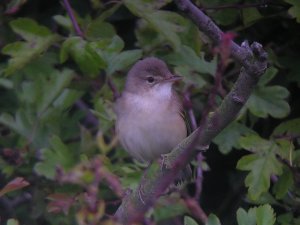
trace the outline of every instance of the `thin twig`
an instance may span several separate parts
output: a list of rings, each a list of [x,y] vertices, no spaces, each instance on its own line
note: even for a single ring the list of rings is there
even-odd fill
[[[286,5],[278,3],[274,3],[270,2],[273,0],[268,0],[270,1],[265,1],[261,3],[251,3],[245,4],[247,3],[239,4],[229,4],[212,7],[201,7],[202,10],[215,10],[215,11],[219,10],[230,9],[238,9],[253,8],[257,8],[255,7],[262,8],[266,8],[270,6],[284,8],[282,7],[286,7]]]
[[[63,0],[66,10],[71,20],[76,33],[81,37],[84,37],[84,35],[79,26],[74,14],[70,4],[68,0]]]
[[[193,218],[195,218],[199,223],[206,224],[208,219],[207,215],[206,214],[197,201],[193,198],[187,197],[185,195],[184,200],[185,204],[189,210],[189,211]]]
[[[114,100],[115,100],[121,96],[121,95],[115,85],[110,77],[107,78],[107,83],[113,94],[113,96]]]
[[[183,103],[184,107],[186,110],[188,114],[191,128],[192,131],[196,130],[198,126],[197,123],[194,112],[192,106],[193,105],[191,100],[190,97],[192,86],[193,85],[189,86],[183,94]]]
[[[85,119],[88,124],[92,124],[96,126],[98,125],[98,120],[90,110],[88,106],[81,100],[79,100],[75,102],[75,105],[86,114],[86,115]]]

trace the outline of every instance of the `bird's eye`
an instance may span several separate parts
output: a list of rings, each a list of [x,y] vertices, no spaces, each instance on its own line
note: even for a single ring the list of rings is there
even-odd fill
[[[152,77],[148,77],[147,80],[148,83],[153,83],[154,82],[154,78]]]

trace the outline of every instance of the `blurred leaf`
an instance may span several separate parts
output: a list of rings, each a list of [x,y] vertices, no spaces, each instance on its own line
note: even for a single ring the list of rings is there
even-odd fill
[[[66,216],[69,212],[70,208],[74,205],[75,201],[74,197],[63,193],[57,193],[49,195],[47,197],[50,201],[47,206],[47,211],[51,213],[56,213],[63,212]]]
[[[273,132],[273,135],[287,135],[296,136],[300,135],[300,118],[296,118],[296,119],[289,120],[285,122],[283,122],[276,127]]]
[[[12,0],[10,1],[9,1],[8,5],[7,3],[5,14],[14,14],[19,11],[23,4],[24,4],[28,1],[26,0]]]
[[[37,103],[37,109],[39,114],[43,113],[63,91],[67,85],[69,85],[70,82],[73,77],[73,71],[69,70],[65,70],[60,72],[59,76],[56,75],[57,71],[53,71],[54,73],[52,77],[51,75],[51,80],[48,80],[48,81],[47,85],[43,85],[44,87],[43,93],[41,97]]]
[[[154,29],[163,36],[166,40],[170,42],[170,43],[174,49],[179,50],[180,44],[181,43],[178,34],[180,32],[184,29],[179,25],[184,18],[177,14],[169,11],[158,10],[154,10],[150,4],[146,4],[147,1],[139,0],[125,0],[124,2],[127,8],[135,15],[144,19]]]
[[[66,29],[66,30],[71,31],[74,29],[72,23],[72,22],[68,16],[56,15],[54,16],[53,17],[54,21],[59,25]]]
[[[24,187],[28,186],[30,183],[25,180],[25,179],[21,177],[18,177],[14,179],[7,184],[1,189],[0,190],[0,197],[1,197],[7,193],[17,190],[22,189]]]
[[[70,37],[63,43],[60,54],[60,59],[61,63],[64,63],[68,58],[70,55],[77,64],[82,72],[93,77],[97,76],[100,72],[100,69],[104,69],[106,66],[106,64],[102,57],[94,50],[90,43],[84,40],[80,37]]]
[[[174,194],[174,195],[166,197],[161,197],[156,204],[154,211],[154,215],[155,221],[160,221],[165,220],[169,218],[172,218],[177,216],[182,215],[187,212],[187,210],[183,201],[179,196]]]
[[[49,29],[43,26],[38,25],[35,21],[27,18],[20,18],[15,20],[10,23],[11,27],[15,33],[19,34],[27,42],[21,41],[12,43],[7,45],[2,49],[2,53],[11,56],[9,60],[7,68],[5,70],[5,74],[9,75],[23,68],[26,64],[30,62],[34,59],[38,57],[51,46],[51,45],[59,40],[59,36],[51,33]]]
[[[238,225],[273,225],[275,222],[276,217],[275,216],[274,212],[271,206],[267,204],[261,206],[252,208],[249,209],[248,212],[241,208],[238,209],[237,213],[237,217]]]
[[[274,67],[271,67],[267,68],[266,72],[263,74],[259,80],[258,85],[261,86],[267,85],[276,75],[278,73],[278,69]]]
[[[242,11],[243,18],[243,22],[245,26],[248,26],[252,24],[258,20],[264,17],[262,17],[262,16],[256,8],[244,8]]]
[[[257,209],[256,207],[256,217],[257,225],[271,225],[275,224],[276,217],[275,216],[274,211],[270,205],[265,205],[261,206],[260,205]]]
[[[103,21],[102,18],[99,18],[94,20],[90,23],[88,25],[85,32],[86,36],[89,40],[98,40],[107,38],[111,38],[115,36],[116,34],[115,28],[109,23]]]
[[[221,224],[217,216],[213,214],[210,214],[208,217],[208,221],[204,224],[207,225],[221,225]]]
[[[107,75],[112,75],[114,72],[126,69],[126,68],[134,63],[139,59],[142,57],[142,51],[140,50],[130,50],[126,51],[122,51],[121,53],[115,55],[109,62],[107,70]]]
[[[229,125],[219,134],[214,138],[213,142],[218,145],[219,150],[224,154],[226,154],[230,152],[233,148],[240,148],[239,140],[242,136],[252,134],[256,133],[255,132],[244,125],[235,121],[236,122],[233,122]]]
[[[244,156],[238,161],[237,166],[238,169],[243,170],[250,171],[245,180],[245,183],[248,188],[248,192],[250,199],[257,200],[263,192],[267,192],[270,186],[270,179],[271,175],[280,175],[282,172],[282,166],[276,158],[276,143],[271,143],[257,136],[253,135],[249,135],[240,139],[241,148],[242,147],[250,151],[253,151],[257,153]]]
[[[248,212],[241,208],[240,207],[237,211],[237,219],[238,225],[256,225],[256,217],[255,213],[256,214],[255,210],[252,209],[254,208],[249,209],[249,211]]]
[[[55,136],[50,141],[51,148],[46,148],[41,150],[40,154],[41,154],[42,161],[37,163],[36,164],[34,168],[36,172],[40,175],[44,175],[46,177],[50,179],[52,179],[55,177],[56,171],[57,166],[61,166],[64,169],[69,169],[73,167],[75,165],[77,156],[75,155],[77,154],[74,150],[70,150],[60,139],[59,137]]]
[[[282,214],[277,217],[277,222],[281,225],[289,225],[293,224],[294,225],[294,223],[292,223],[293,218],[293,214],[290,212],[288,213]]]
[[[9,218],[11,219],[8,219],[6,225],[19,225],[20,224],[18,220],[13,218]]]
[[[164,57],[165,60],[172,65],[181,66],[186,65],[184,66],[189,66],[191,70],[194,70],[200,73],[214,75],[216,70],[217,62],[216,58],[215,58],[209,62],[204,59],[204,55],[203,52],[200,56],[200,57],[196,54],[194,50],[187,46],[182,46],[180,50],[176,52],[170,54]]]
[[[188,216],[184,216],[184,225],[198,225],[198,223],[192,218]]]
[[[274,185],[273,190],[274,194],[275,192],[276,199],[282,199],[288,192],[291,188],[294,182],[293,177],[293,175],[289,168],[284,168],[284,170],[282,174]]]
[[[292,6],[288,11],[289,13],[292,17],[296,18],[297,22],[300,23],[300,2],[297,0],[283,0],[286,2],[292,5]]]

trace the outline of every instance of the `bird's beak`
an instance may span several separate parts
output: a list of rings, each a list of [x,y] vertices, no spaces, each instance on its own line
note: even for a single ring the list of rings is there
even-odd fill
[[[169,74],[171,75],[169,76],[168,76],[162,81],[167,82],[174,82],[182,80],[182,77],[178,75]]]

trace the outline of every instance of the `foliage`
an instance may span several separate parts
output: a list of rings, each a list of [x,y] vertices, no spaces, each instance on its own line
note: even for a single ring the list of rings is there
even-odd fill
[[[222,63],[221,48],[212,45],[211,41],[185,15],[180,13],[172,1],[141,0],[107,1],[94,0],[86,1],[70,1],[76,19],[83,34],[79,34],[61,3],[54,1],[11,0],[0,2],[0,94],[0,209],[1,222],[8,225],[19,224],[118,224],[109,216],[114,214],[127,188],[135,188],[140,181],[144,166],[130,158],[118,143],[114,130],[113,94],[110,88],[110,81],[119,91],[123,87],[126,73],[132,64],[142,57],[151,55],[164,59],[173,71],[183,76],[184,80],[177,88],[178,92],[189,95],[198,123],[208,106],[209,94],[214,89],[214,78],[221,65],[226,65],[222,78],[222,85],[215,100],[216,105],[228,93],[237,77],[240,67],[232,58]],[[204,172],[203,189],[199,203],[205,212],[210,212],[206,225],[228,224],[249,225],[295,225],[300,223],[300,173],[300,110],[298,101],[300,84],[299,42],[300,4],[295,0],[260,1],[214,0],[195,1],[225,31],[233,31],[236,35],[235,41],[240,42],[246,39],[261,42],[269,52],[269,67],[236,120],[219,134],[205,156],[207,160],[201,163],[194,162],[199,168],[210,167],[210,171]],[[196,185],[192,182],[182,196],[177,193],[162,197],[148,216],[156,222],[184,214],[184,224],[198,224],[198,219],[188,207],[183,196],[196,192]]]

